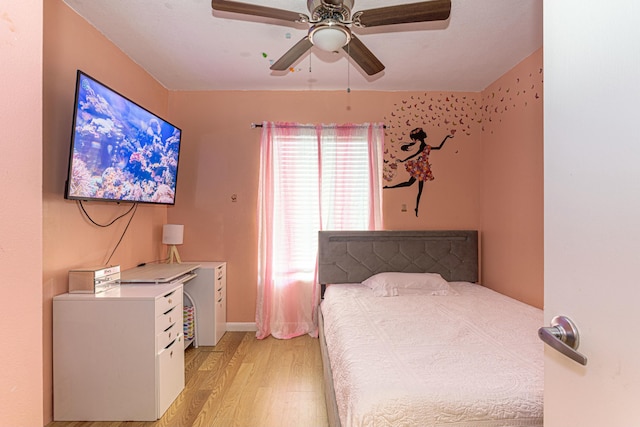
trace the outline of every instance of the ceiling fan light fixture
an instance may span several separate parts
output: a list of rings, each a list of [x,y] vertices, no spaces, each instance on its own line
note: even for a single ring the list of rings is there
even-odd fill
[[[309,32],[309,38],[313,44],[315,46],[324,51],[333,52],[337,51],[351,41],[351,33],[348,27],[332,21],[326,21],[312,27]]]

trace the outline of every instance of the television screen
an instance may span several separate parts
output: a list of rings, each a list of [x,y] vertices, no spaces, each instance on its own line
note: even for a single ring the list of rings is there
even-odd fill
[[[175,203],[176,184],[181,137],[181,130],[81,71],[77,71],[77,77],[69,167],[65,195],[66,199],[151,203],[171,205]]]

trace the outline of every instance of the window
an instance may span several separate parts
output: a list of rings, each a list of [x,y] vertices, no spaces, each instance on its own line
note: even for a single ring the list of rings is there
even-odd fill
[[[315,275],[318,231],[325,229],[340,230],[381,228],[381,153],[383,137],[383,125],[312,126],[283,123],[264,123],[263,128],[261,154],[259,272],[259,287],[257,321],[259,327],[258,336],[290,337],[315,331],[314,313],[317,296]]]

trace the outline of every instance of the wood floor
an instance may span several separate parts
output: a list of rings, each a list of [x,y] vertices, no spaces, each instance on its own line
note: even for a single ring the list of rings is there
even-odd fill
[[[299,427],[324,427],[328,426],[323,390],[321,353],[318,340],[307,335],[289,340],[278,340],[270,337],[263,340],[256,340],[254,332],[227,332],[216,347],[189,348],[185,353],[185,388],[161,419],[155,422],[52,422],[47,427],[186,427],[190,426],[223,427]]]

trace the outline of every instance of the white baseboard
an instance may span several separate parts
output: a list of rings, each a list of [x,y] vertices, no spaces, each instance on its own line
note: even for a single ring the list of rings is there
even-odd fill
[[[226,330],[233,332],[253,332],[257,331],[257,327],[255,322],[226,322]]]

